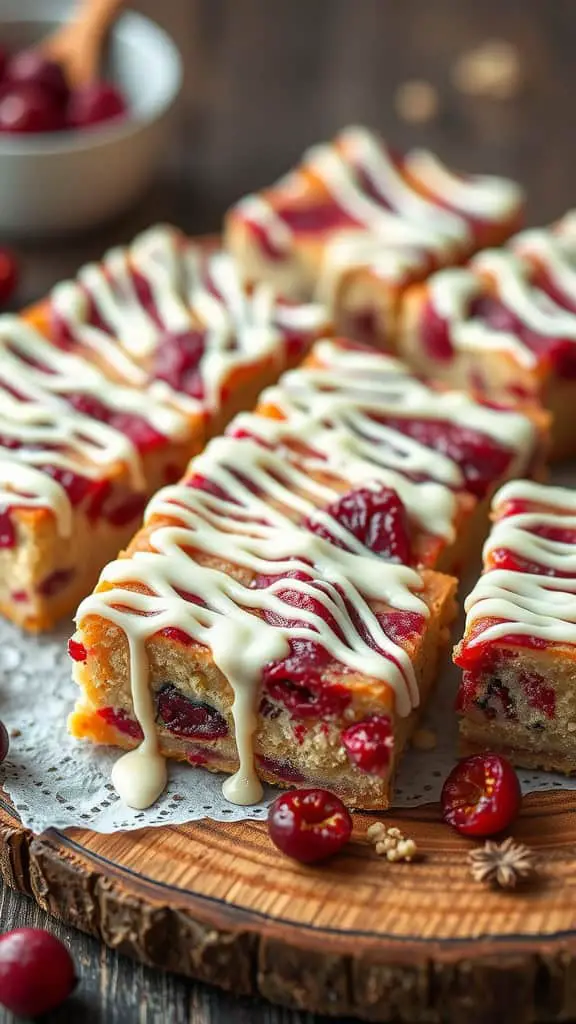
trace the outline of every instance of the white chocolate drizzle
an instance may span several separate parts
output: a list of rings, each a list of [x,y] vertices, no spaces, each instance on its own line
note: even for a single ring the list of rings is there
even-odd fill
[[[539,357],[516,333],[498,329],[485,322],[481,316],[469,316],[468,310],[471,300],[494,289],[499,300],[526,328],[544,337],[576,342],[576,313],[561,306],[545,290],[545,281],[541,286],[535,278],[536,266],[542,269],[552,284],[576,305],[576,239],[568,230],[541,229],[521,232],[510,241],[507,249],[485,250],[477,254],[466,269],[454,268],[439,271],[429,279],[429,293],[433,308],[448,324],[450,341],[457,351],[469,349],[479,351],[491,349],[508,354],[523,367],[531,369],[537,365]]]
[[[321,366],[307,365],[283,376],[278,387],[266,390],[262,399],[278,405],[285,421],[256,413],[237,416],[229,436],[217,438],[192,463],[189,471],[219,488],[215,495],[197,486],[180,485],[162,490],[152,501],[146,514],[148,551],[138,550],[106,567],[101,578],[111,589],[98,591],[81,604],[77,617],[80,633],[85,616],[97,615],[117,624],[128,636],[134,709],[145,736],[143,751],[152,757],[153,772],[157,772],[158,743],[145,647],[146,641],[161,629],[174,626],[211,650],[214,662],[231,685],[239,771],[225,783],[225,795],[235,803],[258,800],[260,788],[254,765],[252,741],[259,688],[266,663],[287,656],[290,638],[314,639],[350,670],[387,683],[394,691],[397,713],[407,716],[420,699],[411,661],[404,650],[386,636],[372,606],[378,603],[427,616],[427,606],[417,594],[422,580],[413,569],[384,562],[333,519],[329,525],[346,547],[342,550],[303,526],[304,518],[325,516],[321,509],[342,493],[324,478],[339,477],[350,487],[387,482],[401,493],[415,519],[451,536],[448,516],[454,509],[452,488],[462,485],[461,471],[452,461],[375,422],[370,415],[394,414],[460,422],[498,437],[503,431],[527,453],[532,428],[526,418],[481,407],[465,396],[435,393],[412,378],[401,364],[386,356],[324,340],[313,351]],[[151,789],[144,769],[141,791],[130,759],[128,770],[118,769],[123,800],[140,807]],[[277,594],[290,589],[320,602],[338,630],[314,611],[285,604]],[[260,575],[279,578],[266,587],[254,588],[245,582]],[[262,616],[267,613],[297,621],[293,625],[273,625]],[[436,527],[426,506],[433,505],[443,522]],[[193,591],[199,605],[180,597],[181,591]],[[412,482],[405,474],[427,474],[424,482]],[[307,574],[309,580],[285,578],[294,571]],[[306,450],[292,451],[290,442],[300,442]],[[362,636],[350,608],[363,624]],[[142,583],[146,594],[129,589]],[[218,566],[233,566],[232,575]],[[389,443],[390,455],[380,452]]]
[[[0,317],[0,438],[0,509],[12,505],[51,509],[64,536],[71,529],[71,508],[66,490],[42,468],[52,466],[91,478],[105,478],[117,464],[125,466],[133,489],[147,489],[139,450],[121,430],[78,411],[66,401],[67,395],[79,393],[104,405],[109,411],[136,415],[171,441],[187,441],[197,420],[217,414],[222,402],[222,387],[228,375],[236,369],[272,359],[280,371],[286,364],[288,336],[301,334],[303,345],[327,324],[321,306],[283,303],[268,285],[242,286],[232,258],[223,252],[205,253],[175,229],[162,226],[141,234],[129,247],[111,250],[100,263],[83,267],[76,280],[59,284],[49,297],[53,311],[65,326],[73,344],[70,352],[58,347],[25,320],[14,316]],[[151,376],[153,355],[167,332],[195,331],[202,332],[205,346],[198,365],[204,389],[204,399],[194,398]],[[135,287],[133,271],[143,279],[152,297],[152,309],[146,309]],[[99,315],[101,327],[89,322],[92,308]]]
[[[331,228],[323,254],[318,295],[322,301],[332,300],[344,273],[356,267],[368,267],[379,276],[399,284],[407,274],[420,275],[423,265],[428,266],[431,260],[441,265],[475,249],[471,223],[478,219],[499,224],[518,214],[523,198],[522,190],[510,180],[491,176],[459,176],[449,171],[430,153],[421,150],[409,153],[398,168],[384,142],[366,128],[353,126],[342,131],[333,142],[314,146],[304,154],[301,165],[282,179],[268,193],[247,196],[234,207],[234,212],[247,221],[257,224],[275,250],[285,258],[290,256],[298,235],[282,218],[282,204],[288,200],[306,201],[302,172],[313,173],[331,198],[355,222],[343,228]],[[409,180],[412,176],[419,181],[421,191]]]
[[[465,602],[467,635],[465,641],[468,648],[481,645],[512,635],[529,636],[561,644],[576,644],[576,544],[540,536],[535,531],[540,527],[576,531],[576,494],[564,488],[541,485],[528,481],[520,480],[504,485],[494,497],[493,511],[496,521],[484,548],[484,562],[488,567]],[[502,549],[526,561],[544,567],[543,573],[490,568],[491,553]],[[508,513],[505,506],[510,501],[526,502],[536,506],[532,511]]]

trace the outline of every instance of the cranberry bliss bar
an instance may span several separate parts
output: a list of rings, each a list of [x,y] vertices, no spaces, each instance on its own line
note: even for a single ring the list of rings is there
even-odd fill
[[[163,776],[151,778],[149,790],[134,794],[129,780],[162,770],[159,754],[238,774],[226,793],[236,799],[258,798],[257,777],[285,785],[311,781],[327,785],[351,805],[385,807],[397,761],[432,682],[445,626],[452,614],[453,580],[420,567],[454,557],[459,527],[464,535],[478,498],[516,467],[529,464],[538,446],[538,430],[526,416],[480,407],[465,395],[439,393],[412,378],[400,363],[374,351],[343,342],[321,341],[304,364],[266,392],[255,413],[238,415],[226,436],[211,442],[205,453],[194,460],[183,484],[165,490],[151,503],[145,526],[124,557],[106,568],[95,594],[81,604],[70,650],[83,694],[70,722],[74,735],[132,748],[143,741],[135,760],[120,763],[115,782],[129,802],[146,802],[157,794]]]
[[[466,269],[446,269],[432,276],[425,284],[413,286],[404,297],[397,351],[420,373],[431,373],[454,387],[472,387],[500,400],[538,400],[553,413],[553,454],[559,458],[575,453],[573,418],[576,372],[576,225],[574,215],[568,215],[551,229],[526,231],[514,237],[505,249],[480,252]]]
[[[467,618],[465,636],[455,651],[455,662],[464,670],[458,701],[461,735],[465,750],[489,749],[505,753],[517,765],[573,773],[576,769],[576,492],[564,488],[550,487],[521,480],[505,485],[494,498],[493,509],[494,526],[484,550],[484,572],[466,602]]]
[[[221,252],[208,255],[175,230],[162,227],[140,236],[129,248],[112,250],[101,263],[84,267],[76,280],[58,285],[48,299],[21,317],[3,316],[0,325],[0,608],[9,618],[30,629],[48,628],[91,590],[99,570],[133,536],[150,493],[181,475],[190,457],[202,448],[207,438],[240,408],[250,406],[262,387],[274,381],[282,369],[301,358],[318,332],[327,330],[326,318],[319,306],[299,306],[275,299],[269,287],[243,288],[238,280],[232,259]]]
[[[431,153],[419,150],[403,156],[392,151],[378,136],[363,128],[347,128],[330,143],[317,146],[306,152],[300,164],[272,187],[244,198],[228,212],[226,240],[247,278],[271,280],[293,297],[316,294],[336,310],[338,328],[359,340],[382,345],[394,332],[400,294],[407,285],[427,277],[434,269],[459,263],[483,246],[500,244],[520,226],[524,200],[520,188],[506,179],[484,176],[462,176],[448,170]]]

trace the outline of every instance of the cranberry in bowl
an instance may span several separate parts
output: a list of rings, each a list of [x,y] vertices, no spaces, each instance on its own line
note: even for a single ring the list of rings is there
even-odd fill
[[[65,0],[4,0],[0,14],[0,176],[4,198],[0,212],[0,233],[5,236],[39,236],[63,234],[93,227],[120,213],[146,191],[169,145],[170,114],[181,85],[182,65],[177,48],[164,31],[151,20],[133,12],[122,13],[111,30],[100,74],[102,81],[71,95],[55,69],[39,68],[33,64],[36,44],[67,21],[72,6]]]

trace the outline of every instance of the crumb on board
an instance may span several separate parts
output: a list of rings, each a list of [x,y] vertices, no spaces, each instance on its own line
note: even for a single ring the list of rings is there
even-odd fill
[[[409,123],[424,123],[432,120],[437,116],[439,109],[439,97],[437,89],[429,82],[421,79],[411,79],[402,83],[397,87],[394,98],[394,104],[397,115],[400,119]]]
[[[368,827],[366,835],[370,842],[374,843],[376,855],[383,856],[390,862],[397,862],[402,861],[411,862],[417,854],[417,846],[413,839],[406,837],[398,827],[389,827],[380,822],[376,822]]]
[[[518,95],[522,84],[523,70],[519,51],[511,42],[499,39],[490,39],[459,55],[452,68],[452,79],[455,86],[461,93],[473,96],[484,96],[496,99],[508,99]]]
[[[11,728],[9,732],[10,739],[11,738],[16,738],[20,736],[21,736],[21,730],[17,728]]]

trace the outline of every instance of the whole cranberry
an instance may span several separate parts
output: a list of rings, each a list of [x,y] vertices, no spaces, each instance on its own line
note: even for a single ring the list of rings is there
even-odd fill
[[[50,95],[33,85],[11,85],[0,97],[0,132],[9,133],[42,133],[60,131],[64,126],[62,113],[52,100]]]
[[[10,250],[0,246],[0,305],[6,304],[12,297],[18,284],[19,276],[19,269],[15,254]]]
[[[349,839],[352,831],[352,818],[340,799],[331,793],[321,789],[299,789],[280,795],[271,805],[268,816],[268,829],[271,840],[286,855],[303,863],[311,863],[325,859],[337,853]]]
[[[376,775],[385,774],[389,767],[392,757],[394,742],[393,730],[391,720],[388,716],[380,715],[372,715],[349,726],[342,734],[342,741],[351,762],[364,772]]]
[[[522,798],[520,785],[515,770],[507,759],[497,754],[486,753],[473,755],[460,761],[453,769],[445,781],[441,796],[442,814],[444,821],[463,834],[471,836],[492,836],[506,829],[518,815]]]
[[[47,59],[37,50],[29,49],[20,52],[9,58],[6,68],[6,79],[10,84],[19,85],[28,85],[36,87],[49,98],[53,104],[63,109],[69,99],[70,91],[63,69],[58,63]]]
[[[104,122],[124,116],[127,110],[126,102],[120,91],[112,84],[105,82],[95,82],[75,90],[71,95],[68,107],[68,123],[70,127],[79,128],[86,128]]]
[[[0,936],[0,1003],[18,1016],[35,1017],[54,1009],[70,995],[76,983],[74,962],[63,943],[47,931],[33,928],[21,928]]]

